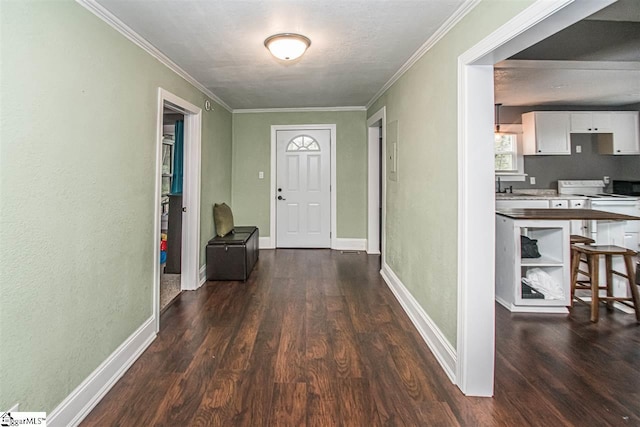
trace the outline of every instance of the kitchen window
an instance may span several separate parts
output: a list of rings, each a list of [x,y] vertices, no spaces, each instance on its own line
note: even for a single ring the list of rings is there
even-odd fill
[[[523,181],[527,178],[524,169],[524,158],[522,152],[522,124],[503,124],[501,127],[502,132],[494,133],[495,174],[496,180],[499,176],[502,181]]]
[[[517,172],[517,138],[515,134],[496,133],[494,134],[495,154],[495,172]]]

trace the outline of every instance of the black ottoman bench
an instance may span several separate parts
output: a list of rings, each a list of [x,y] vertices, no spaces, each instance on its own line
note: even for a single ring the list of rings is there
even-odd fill
[[[207,280],[213,280],[234,281],[238,280],[246,281],[259,257],[259,231],[257,227],[251,226],[235,227],[233,232],[222,237],[216,236],[208,242],[206,249],[206,276]]]

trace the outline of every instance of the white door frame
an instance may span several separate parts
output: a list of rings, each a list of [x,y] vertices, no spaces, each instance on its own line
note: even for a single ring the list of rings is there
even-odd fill
[[[465,394],[479,396],[492,396],[494,375],[495,289],[495,207],[492,129],[493,125],[494,94],[493,89],[493,64],[498,62],[526,48],[610,4],[616,0],[539,0],[467,51],[458,58],[458,286],[458,311],[457,328],[456,383]]]
[[[271,199],[270,204],[270,234],[269,241],[265,248],[277,248],[276,221],[276,186],[277,180],[276,176],[277,158],[277,148],[276,133],[280,130],[329,130],[331,139],[330,143],[330,147],[331,191],[331,247],[333,250],[336,246],[336,227],[337,209],[336,196],[337,192],[336,177],[336,155],[337,149],[336,124],[306,124],[302,125],[271,125],[271,154],[270,195]]]
[[[384,261],[385,237],[386,232],[385,228],[386,208],[386,156],[383,155],[380,160],[380,153],[386,153],[386,107],[383,106],[367,120],[368,138],[368,221],[367,244],[367,254],[381,254],[381,265],[385,265]],[[382,191],[382,217],[380,218],[379,204],[380,198],[380,191]],[[380,128],[382,128],[382,143],[380,140]],[[382,223],[382,232],[380,236],[380,223]],[[382,144],[382,151],[380,151],[380,144]],[[382,159],[382,171],[380,167],[381,161]],[[382,188],[380,188],[380,182],[382,182]]]
[[[154,263],[153,308],[157,333],[160,327],[160,266],[159,261],[160,255],[161,201],[162,181],[161,183],[162,157],[163,113],[165,102],[170,104],[184,114],[184,164],[183,187],[183,206],[187,209],[183,216],[182,226],[181,265],[181,290],[193,290],[199,286],[200,220],[201,151],[201,132],[202,110],[189,102],[161,88],[158,88],[156,155],[156,188],[154,202],[154,236],[153,245]]]

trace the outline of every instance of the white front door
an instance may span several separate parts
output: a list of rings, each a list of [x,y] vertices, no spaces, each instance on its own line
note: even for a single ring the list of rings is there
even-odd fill
[[[331,141],[329,129],[276,131],[277,146],[276,169],[276,205],[277,247],[314,248],[329,248],[331,244],[331,234],[330,159]]]

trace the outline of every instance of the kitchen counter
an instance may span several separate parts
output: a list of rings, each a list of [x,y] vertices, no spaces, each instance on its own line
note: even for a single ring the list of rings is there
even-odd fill
[[[495,196],[496,200],[555,200],[553,199],[562,200],[585,200],[588,198],[584,196],[572,195],[565,195],[567,194],[560,195],[556,192],[546,194],[540,194],[518,193],[496,193]]]
[[[596,210],[588,209],[547,209],[530,208],[526,209],[500,209],[495,213],[512,219],[543,220],[586,220],[609,221],[619,221],[640,220],[640,217]]]

